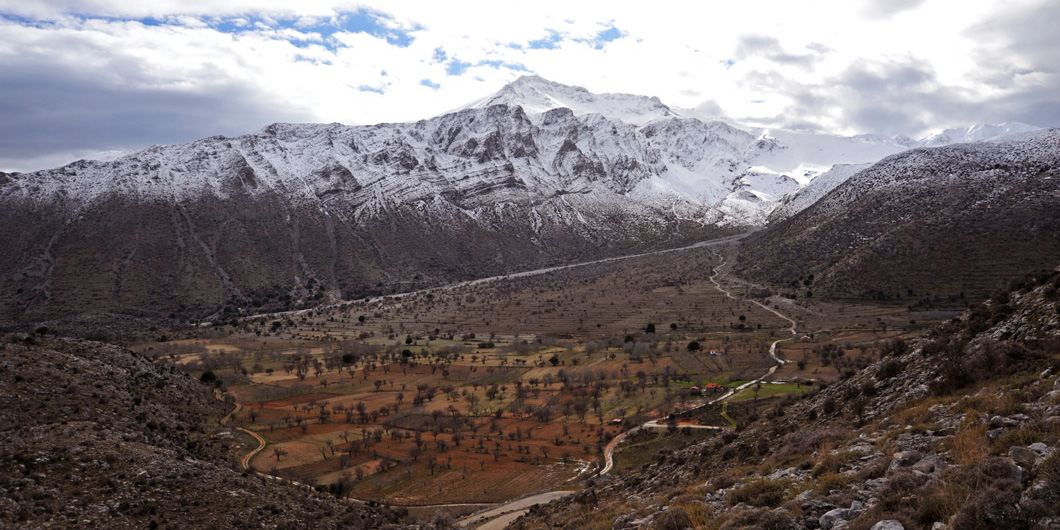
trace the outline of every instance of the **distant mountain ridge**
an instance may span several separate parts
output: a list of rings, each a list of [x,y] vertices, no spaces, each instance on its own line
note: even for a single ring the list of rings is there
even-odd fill
[[[794,296],[805,297],[811,292],[835,296],[870,297],[917,306],[966,299],[984,299],[1011,279],[1034,270],[1055,268],[1060,262],[1060,129],[1047,129],[999,140],[917,149],[894,155],[854,174],[803,211],[773,223],[748,238],[741,262],[742,273],[760,281],[786,286]]]
[[[921,139],[917,144],[921,147],[934,147],[959,143],[965,143],[981,141],[985,141],[1037,131],[1039,127],[1016,122],[995,124],[977,124],[965,127],[949,128]]]
[[[84,310],[221,318],[267,308],[300,307],[331,300],[398,291],[425,285],[609,255],[680,245],[713,236],[762,226],[775,206],[835,164],[869,163],[907,148],[892,138],[838,136],[812,132],[745,128],[719,120],[706,120],[669,108],[656,98],[618,94],[598,95],[529,75],[460,110],[419,122],[350,127],[338,124],[273,124],[255,133],[232,138],[212,137],[185,144],[152,147],[105,162],[81,161],[57,169],[20,174],[0,174],[0,221],[8,228],[0,238],[0,319],[28,319]]]

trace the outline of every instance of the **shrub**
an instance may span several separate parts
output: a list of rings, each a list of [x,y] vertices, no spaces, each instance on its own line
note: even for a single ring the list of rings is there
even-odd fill
[[[1032,524],[1022,512],[1018,505],[1021,495],[1021,490],[1018,484],[1012,481],[1001,481],[995,483],[989,488],[978,492],[964,504],[954,518],[951,528],[955,530],[969,530],[987,528],[1003,528],[1013,530],[1032,529]]]
[[[683,530],[694,527],[690,517],[684,509],[679,506],[675,506],[655,517],[653,528],[659,530]]]
[[[1060,451],[1055,453],[1040,464],[1036,470],[1037,480],[1041,483],[1041,487],[1034,487],[1028,490],[1026,507],[1029,517],[1038,518],[1057,516],[1060,511]]]
[[[785,530],[793,527],[793,517],[789,511],[782,509],[776,509],[772,510],[754,510],[741,513],[728,524],[721,527],[725,529],[746,528],[754,528],[760,530]]]
[[[829,452],[825,454],[813,471],[812,476],[816,478],[829,473],[838,473],[842,467],[855,461],[860,457],[859,453],[851,451],[842,451],[835,454]]]
[[[786,480],[773,481],[766,479],[760,479],[749,482],[730,492],[728,500],[731,506],[741,503],[762,507],[777,507],[784,501],[790,482]]]
[[[1007,452],[1010,447],[1015,446],[1027,446],[1033,443],[1045,441],[1048,438],[1047,435],[1036,427],[1032,426],[1009,431],[1005,433],[997,438],[991,445],[991,453],[996,454],[1002,454]]]
[[[831,472],[819,476],[815,488],[816,492],[827,495],[831,490],[840,490],[844,489],[853,481],[855,477],[848,475]]]
[[[904,512],[914,507],[917,501],[917,491],[921,484],[921,480],[909,471],[902,471],[894,474],[880,493],[878,508],[887,511],[900,511]]]

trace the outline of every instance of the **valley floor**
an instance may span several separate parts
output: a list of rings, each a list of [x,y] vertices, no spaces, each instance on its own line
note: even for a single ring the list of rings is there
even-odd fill
[[[241,407],[232,420],[259,440],[262,450],[244,457],[245,464],[259,472],[310,485],[345,497],[412,507],[446,505],[459,511],[515,498],[543,489],[568,488],[609,468],[614,437],[638,426],[667,428],[671,415],[690,428],[730,427],[736,423],[703,424],[693,417],[702,404],[727,399],[755,404],[738,410],[751,417],[789,395],[802,393],[875,360],[880,342],[915,332],[903,329],[905,309],[821,303],[795,305],[730,277],[726,271],[740,236],[673,250],[535,271],[313,310],[251,318],[236,328],[222,327],[209,338],[145,344],[136,349],[201,376],[207,372],[222,380]],[[805,323],[829,321],[829,329],[811,332]]]

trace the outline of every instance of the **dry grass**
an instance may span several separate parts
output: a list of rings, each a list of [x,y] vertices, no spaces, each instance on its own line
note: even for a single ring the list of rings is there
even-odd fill
[[[975,425],[961,430],[948,440],[949,449],[953,460],[956,464],[964,466],[969,465],[974,465],[982,461],[989,453],[990,441],[986,435],[987,427],[983,425]]]
[[[733,506],[742,503],[760,507],[776,507],[789,498],[789,490],[793,484],[790,480],[772,480],[761,478],[746,483],[730,492],[728,500],[729,504]]]

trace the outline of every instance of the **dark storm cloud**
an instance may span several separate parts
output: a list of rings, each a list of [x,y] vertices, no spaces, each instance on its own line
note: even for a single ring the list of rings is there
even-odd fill
[[[1060,125],[1060,35],[1055,26],[1060,17],[1060,2],[1043,2],[1036,5],[1014,7],[968,30],[967,35],[983,45],[971,52],[979,68],[978,80],[1007,91],[1007,95],[993,102],[992,109],[1015,120],[1044,127]]]
[[[948,85],[940,81],[930,64],[911,58],[887,61],[862,61],[817,84],[807,84],[796,78],[785,76],[775,71],[753,73],[747,77],[750,83],[791,98],[792,104],[777,115],[753,120],[761,125],[810,128],[816,127],[822,115],[829,115],[844,125],[860,132],[888,134],[903,134],[916,137],[943,126],[970,125],[976,123],[1022,122],[1043,127],[1060,125],[1060,95],[1054,87],[1059,85],[1031,85],[1002,96],[984,100],[968,88]]]
[[[831,99],[831,104],[838,108],[845,121],[860,130],[890,134],[918,134],[938,119],[945,120],[965,107],[961,94],[939,83],[933,69],[927,64],[911,59],[904,61],[877,62],[852,66],[833,79],[825,82],[824,87],[832,86],[835,90],[819,89],[817,95],[824,101]]]
[[[809,67],[818,60],[815,54],[796,54],[787,52],[776,38],[763,35],[745,35],[740,37],[736,50],[736,58],[741,59],[758,56],[779,64]]]
[[[1060,126],[1060,99],[1055,88],[1039,87],[1033,90],[1028,90],[993,101],[982,113],[995,117],[992,121],[1016,121],[1042,127],[1055,127]]]
[[[138,60],[114,55],[102,67],[88,68],[63,62],[50,54],[29,52],[16,58],[6,57],[0,64],[0,124],[0,159],[16,165],[18,160],[46,159],[50,155],[61,152],[139,148],[149,144],[188,141],[217,134],[232,135],[250,132],[275,121],[302,121],[310,118],[309,114],[290,110],[290,105],[272,101],[253,88],[230,80],[219,68],[206,66],[196,73],[196,88],[164,88],[148,76],[150,65]],[[44,168],[18,167],[22,170]]]
[[[834,116],[842,123],[859,131],[890,134],[918,134],[933,124],[934,118],[957,113],[962,106],[960,94],[939,84],[930,65],[913,60],[863,62],[855,64],[835,76],[815,85],[808,85],[799,80],[786,77],[776,72],[762,72],[750,77],[752,82],[788,97],[794,102],[779,115],[756,120],[764,125],[807,128],[820,128],[820,117],[826,115]]]
[[[1060,2],[1042,1],[1035,4],[1007,8],[965,31],[965,36],[980,44],[968,52],[978,67],[969,78],[1001,91],[1002,95],[985,98],[968,85],[947,85],[938,79],[930,65],[912,58],[854,65],[839,75],[816,86],[789,86],[796,103],[789,111],[796,116],[812,116],[815,108],[825,105],[838,109],[845,122],[862,131],[901,133],[916,135],[943,124],[965,124],[1016,121],[1043,127],[1060,126],[1060,33],[1056,29],[1056,21],[1060,19]],[[863,12],[871,17],[889,17],[922,4],[923,0],[875,0],[864,3]]]

